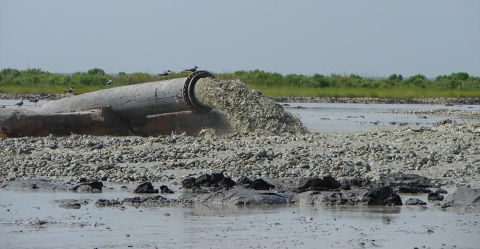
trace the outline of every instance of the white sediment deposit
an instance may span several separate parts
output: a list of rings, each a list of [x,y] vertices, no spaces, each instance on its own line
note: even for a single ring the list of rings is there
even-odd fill
[[[405,125],[395,130],[369,132],[362,134],[313,134],[308,132],[299,119],[284,111],[281,106],[257,92],[246,89],[243,83],[238,81],[220,81],[212,79],[200,79],[194,92],[200,103],[219,109],[237,132],[217,138],[212,131],[203,131],[200,136],[176,135],[176,142],[172,143],[170,137],[120,137],[77,135],[62,137],[29,137],[0,139],[0,182],[28,178],[39,178],[76,180],[81,177],[111,181],[145,181],[179,183],[185,176],[197,176],[204,173],[222,173],[235,179],[244,176],[251,178],[311,177],[331,175],[337,178],[358,176],[376,179],[381,173],[413,173],[432,178],[441,186],[465,186],[480,187],[480,124],[477,119],[460,125],[447,120],[428,128],[414,130]],[[93,145],[104,142],[104,149],[92,150]],[[58,142],[58,149],[51,149],[49,145]]]
[[[218,109],[226,118],[232,127],[239,132],[252,132],[265,135],[280,135],[286,133],[306,133],[307,129],[304,127],[299,118],[293,116],[291,113],[284,111],[283,107],[272,100],[263,96],[261,92],[247,89],[244,83],[238,80],[234,80],[222,81],[210,78],[203,78],[198,81],[195,88],[195,95],[202,104]]]
[[[145,181],[178,183],[186,175],[197,176],[203,173],[221,172],[236,179],[242,176],[253,178],[260,177],[306,177],[331,175],[335,177],[351,177],[358,176],[376,178],[382,173],[413,173],[429,177],[443,186],[466,186],[479,187],[480,171],[480,123],[471,123],[459,125],[449,122],[442,122],[428,129],[414,130],[407,128],[390,131],[379,131],[360,134],[299,134],[276,136],[263,136],[251,133],[237,133],[221,137],[203,137],[177,136],[177,143],[171,143],[169,137],[102,137],[74,135],[65,137],[19,138],[0,139],[0,182],[4,181],[27,178],[67,179],[76,180],[80,177],[99,179],[105,178],[109,181]],[[92,150],[91,146],[103,140],[105,147],[101,150]],[[49,145],[57,141],[59,149],[50,149]]]

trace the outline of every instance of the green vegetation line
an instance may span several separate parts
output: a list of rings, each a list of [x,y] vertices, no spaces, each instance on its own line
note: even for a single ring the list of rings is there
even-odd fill
[[[423,75],[417,75],[404,79],[401,75],[393,74],[384,79],[363,77],[354,74],[346,75],[332,74],[328,76],[317,74],[310,76],[294,74],[289,74],[284,76],[280,74],[256,70],[252,71],[238,71],[231,73],[214,74],[216,78],[225,80],[236,79],[246,83],[249,88],[261,91],[264,95],[274,97],[364,97],[398,99],[419,98],[480,98],[480,77],[475,77],[462,72],[439,76],[432,80],[428,79]],[[0,71],[0,93],[62,93],[71,87],[75,87],[75,93],[79,94],[109,88],[104,84],[109,80],[113,81],[113,87],[184,77],[188,76],[189,72],[172,72],[168,78],[157,75],[153,75],[145,73],[136,73],[128,74],[121,72],[116,75],[108,75],[102,69],[96,68],[83,72],[77,72],[70,75],[46,72],[39,69],[16,70],[8,68]]]

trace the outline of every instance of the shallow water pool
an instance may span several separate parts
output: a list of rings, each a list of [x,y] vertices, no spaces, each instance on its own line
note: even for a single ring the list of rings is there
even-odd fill
[[[400,123],[405,124],[412,128],[429,127],[438,122],[447,119],[451,119],[460,124],[472,119],[463,118],[455,116],[444,116],[430,115],[400,114],[384,113],[391,111],[439,110],[437,109],[476,111],[480,111],[480,106],[474,105],[455,106],[435,105],[401,104],[354,104],[332,103],[281,103],[284,107],[284,109],[298,116],[304,124],[311,132],[331,133],[341,133],[345,132],[352,133],[359,133],[366,132],[378,129],[391,129],[398,128]]]
[[[0,248],[226,248],[378,248],[474,248],[478,248],[480,241],[480,215],[472,213],[439,211],[431,202],[425,207],[335,207],[300,205],[244,206],[203,205],[154,208],[137,208],[127,205],[123,211],[117,207],[98,208],[93,204],[97,199],[104,198],[110,199],[137,196],[135,194],[121,190],[119,185],[111,185],[112,189],[106,189],[102,194],[0,189],[0,233],[3,237],[0,241]],[[74,199],[85,200],[89,203],[78,209],[61,209],[55,200]],[[33,225],[37,219],[49,222],[43,225]],[[426,196],[416,196],[424,200]]]

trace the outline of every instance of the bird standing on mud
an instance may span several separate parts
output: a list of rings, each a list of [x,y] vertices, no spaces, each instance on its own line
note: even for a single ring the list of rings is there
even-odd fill
[[[97,144],[91,148],[92,151],[96,149],[99,150],[101,150],[104,146],[103,141],[101,142],[98,144]]]
[[[55,142],[51,144],[50,144],[49,148],[52,149],[57,149],[58,148],[58,144],[59,143]]]
[[[164,73],[158,74],[159,76],[168,77],[169,76],[171,71],[169,70],[165,71]]]
[[[23,97],[20,102],[19,102],[15,104],[19,107],[23,105]]]
[[[113,82],[112,80],[108,80],[110,81],[106,82],[106,86],[110,86],[114,83]]]
[[[197,71],[198,67],[196,65],[194,68],[186,69],[184,70],[186,71],[193,72]]]

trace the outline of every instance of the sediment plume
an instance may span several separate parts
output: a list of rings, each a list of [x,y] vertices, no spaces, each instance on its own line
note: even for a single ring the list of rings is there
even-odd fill
[[[226,119],[235,131],[240,132],[250,132],[265,135],[278,135],[286,133],[295,134],[302,134],[308,132],[298,117],[295,117],[291,114],[285,111],[282,106],[267,97],[263,96],[261,92],[247,89],[244,83],[238,80],[230,80],[224,81],[211,78],[203,78],[199,79],[195,87],[195,96],[202,105],[208,106],[216,109],[225,116]]]

